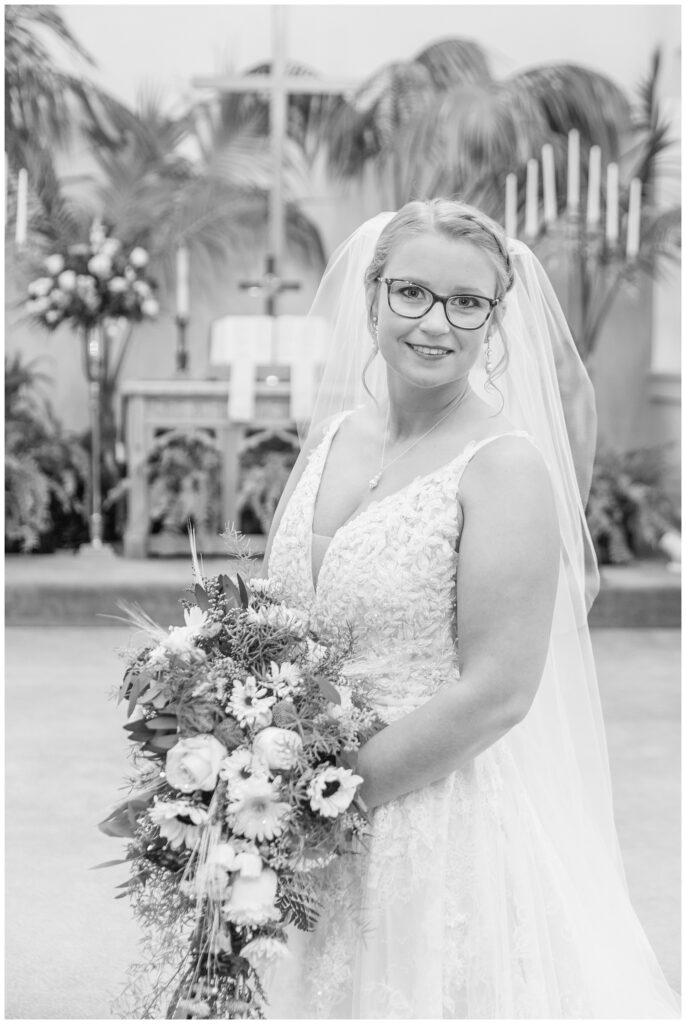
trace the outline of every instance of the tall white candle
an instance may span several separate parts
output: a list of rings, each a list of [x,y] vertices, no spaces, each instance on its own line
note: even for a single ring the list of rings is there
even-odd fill
[[[180,245],[177,250],[176,261],[176,308],[177,316],[185,318],[189,317],[190,305],[189,264],[189,254],[186,245]]]
[[[607,168],[606,203],[606,237],[608,244],[613,245],[617,243],[619,235],[619,182],[618,165],[615,163],[610,163]]]
[[[517,180],[517,175],[514,173],[509,173],[506,178],[505,222],[505,231],[507,236],[513,239],[517,237],[518,218],[517,213],[517,201],[518,197]]]
[[[544,222],[548,225],[554,222],[557,216],[557,201],[555,175],[554,153],[552,145],[546,143],[542,148],[543,205]]]
[[[530,238],[534,238],[538,231],[538,162],[534,159],[530,159],[527,163],[526,196],[525,221],[525,234]]]
[[[579,205],[579,183],[580,143],[578,130],[573,129],[569,132],[568,139],[568,166],[567,189],[567,205],[570,212],[577,212]]]
[[[22,168],[18,171],[17,186],[17,196],[16,229],[15,238],[17,246],[25,244],[27,237],[28,184],[28,175],[27,170]]]
[[[591,147],[589,154],[588,189],[587,200],[587,214],[586,218],[588,227],[593,228],[597,227],[600,221],[600,200],[601,178],[601,148],[596,145]]]
[[[641,194],[642,184],[639,178],[633,178],[630,185],[628,216],[626,250],[627,259],[633,259],[637,256],[639,249],[640,233]]]

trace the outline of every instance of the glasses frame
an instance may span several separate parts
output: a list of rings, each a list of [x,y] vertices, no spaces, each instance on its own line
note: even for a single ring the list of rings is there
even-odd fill
[[[439,295],[426,286],[418,284],[408,279],[377,277],[375,281],[387,284],[387,299],[390,311],[397,315],[409,319],[420,319],[428,314],[437,303],[442,303],[446,319],[450,325],[460,330],[477,330],[484,326],[492,314],[494,309],[499,303],[501,299],[492,299],[485,296],[475,295],[468,293],[456,293],[446,296]],[[463,295],[483,299],[489,303],[490,308],[484,320],[480,324],[473,327],[465,327],[453,323],[448,314],[447,303],[450,299]],[[391,297],[390,286],[395,283],[404,283],[421,289],[430,294],[433,300],[428,308],[420,314],[413,316],[409,314],[399,313],[391,307]]]

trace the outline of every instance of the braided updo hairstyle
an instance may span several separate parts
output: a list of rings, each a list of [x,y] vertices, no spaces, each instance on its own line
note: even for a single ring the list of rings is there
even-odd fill
[[[501,301],[492,314],[497,323],[502,316],[502,301],[513,283],[514,275],[507,247],[506,235],[500,225],[475,207],[459,201],[445,198],[436,198],[427,201],[414,200],[405,204],[385,227],[380,234],[372,260],[364,273],[364,283],[368,299],[368,308],[370,317],[373,298],[377,287],[376,278],[382,275],[387,260],[392,250],[406,239],[432,231],[457,241],[467,241],[477,246],[491,259],[496,275],[496,295]],[[505,345],[503,355],[492,371],[491,380],[503,373],[507,365],[508,354]]]

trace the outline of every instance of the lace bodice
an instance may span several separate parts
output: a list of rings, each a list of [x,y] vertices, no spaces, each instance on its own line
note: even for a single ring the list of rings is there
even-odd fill
[[[342,526],[328,544],[315,585],[313,576],[312,525],[318,489],[333,437],[347,412],[335,418],[318,447],[314,450],[288,504],[273,543],[268,572],[283,600],[310,613],[313,629],[330,636],[350,623],[354,629],[357,654],[376,683],[375,697],[387,721],[418,706],[458,671],[455,596],[459,538],[463,520],[457,494],[462,473],[475,452],[493,438],[470,442],[458,456],[432,472],[418,476],[401,489],[371,503]]]

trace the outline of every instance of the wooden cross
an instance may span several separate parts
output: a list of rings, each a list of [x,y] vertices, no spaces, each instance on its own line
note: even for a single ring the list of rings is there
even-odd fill
[[[276,315],[276,299],[279,293],[295,283],[282,281],[278,276],[283,262],[285,228],[284,219],[283,182],[282,174],[288,98],[289,94],[341,95],[354,91],[356,84],[349,81],[326,81],[313,77],[287,74],[285,45],[287,7],[275,4],[272,8],[272,69],[270,74],[247,75],[239,78],[221,76],[193,78],[193,86],[200,88],[209,88],[226,93],[243,93],[268,92],[270,99],[270,133],[273,173],[270,191],[269,218],[269,251],[265,275],[260,282],[246,283],[245,287],[265,289],[268,315]]]

